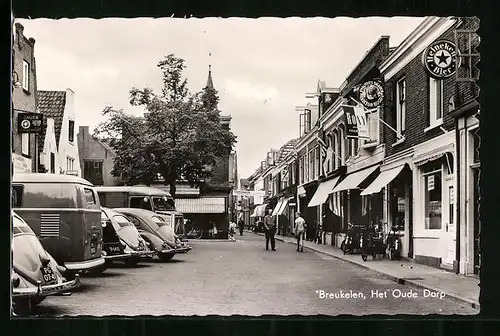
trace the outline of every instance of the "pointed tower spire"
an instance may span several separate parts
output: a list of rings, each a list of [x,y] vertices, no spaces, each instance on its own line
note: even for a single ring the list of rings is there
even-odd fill
[[[212,79],[211,70],[211,65],[209,60],[209,69],[207,83],[206,87],[208,87],[212,89],[214,89],[214,87]],[[209,58],[211,57],[211,53],[209,53]]]

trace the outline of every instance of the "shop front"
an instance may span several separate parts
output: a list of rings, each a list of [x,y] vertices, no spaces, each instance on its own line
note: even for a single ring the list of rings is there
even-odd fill
[[[336,186],[341,176],[331,176],[319,182],[318,188],[308,204],[308,208],[317,207],[319,211],[318,215],[319,221],[320,226],[322,230],[321,235],[321,242],[326,243],[326,233],[329,233],[330,243],[331,243],[332,232],[336,231],[335,223],[337,223],[332,216],[333,212],[329,209],[328,205],[328,201],[333,190]]]
[[[479,275],[480,267],[479,238],[480,231],[479,210],[480,161],[479,154],[480,139],[479,134],[479,104],[474,101],[458,109],[454,112],[457,122],[457,171],[459,184],[457,186],[457,199],[459,211],[458,213],[460,233],[458,236],[460,249],[459,259],[460,273],[470,275]]]
[[[402,243],[401,255],[413,258],[412,223],[412,167],[412,151],[407,151],[394,156],[386,158],[380,168],[380,173],[370,185],[361,192],[361,196],[367,196],[371,198],[372,216],[376,218],[381,213],[378,209],[374,212],[374,204],[377,209],[382,201],[382,231],[386,235],[393,228]]]
[[[380,162],[374,165],[357,169],[360,166],[355,165],[347,167],[347,176],[333,189],[333,193],[346,192],[346,201],[344,204],[344,213],[349,224],[359,225],[363,225],[368,227],[379,228],[383,220],[383,198],[379,195],[361,195],[362,191],[371,184],[378,175],[380,170]],[[339,246],[344,238],[348,228],[345,228],[342,233],[337,235],[335,245]]]
[[[302,185],[297,188],[297,198],[298,208],[307,225],[306,234],[306,240],[312,240],[313,230],[315,226],[318,222],[319,216],[318,214],[319,210],[319,206],[307,207],[313,197],[317,189],[318,185],[318,181],[315,180]]]
[[[414,147],[414,156],[413,163],[415,167],[413,174],[413,195],[415,202],[414,252],[416,261],[430,266],[439,267],[451,270],[457,267],[456,262],[456,213],[455,198],[456,174],[454,174],[455,153],[454,138],[454,132],[447,132],[446,134]]]

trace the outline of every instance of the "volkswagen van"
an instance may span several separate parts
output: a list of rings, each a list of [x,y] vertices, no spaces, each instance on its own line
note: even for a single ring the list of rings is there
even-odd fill
[[[14,174],[12,181],[12,195],[13,209],[24,219],[34,232],[47,252],[62,266],[68,270],[67,277],[71,278],[75,274],[89,271],[102,266],[106,262],[102,256],[102,247],[103,239],[99,199],[93,185],[89,182],[79,177],[60,174],[31,174]]]
[[[156,188],[144,186],[96,186],[95,188],[99,196],[101,206],[108,208],[139,208],[155,212],[164,216],[170,217],[170,221],[174,224],[174,228],[183,227],[184,222],[184,218],[182,213],[176,211],[174,199],[169,192]]]

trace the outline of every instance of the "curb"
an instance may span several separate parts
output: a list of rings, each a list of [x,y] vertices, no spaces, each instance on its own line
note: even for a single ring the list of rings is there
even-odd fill
[[[432,286],[419,283],[413,280],[408,280],[394,276],[388,274],[369,267],[363,264],[340,257],[334,254],[319,250],[312,247],[305,246],[303,247],[312,251],[333,257],[339,260],[345,261],[363,268],[368,269],[377,273],[384,276],[394,282],[398,283],[402,285],[409,285],[416,288],[422,289],[426,289],[438,292],[444,292],[446,296],[457,302],[464,303],[472,307],[473,309],[480,310],[480,303],[471,299],[462,297],[454,293],[449,293],[438,288]],[[280,241],[285,243],[294,244],[294,242],[287,241],[280,237],[275,237],[276,240]],[[264,236],[264,233],[256,233],[257,235]]]
[[[203,242],[209,242],[207,243],[214,242],[237,242],[237,240],[223,239],[189,239],[186,241],[190,243]]]

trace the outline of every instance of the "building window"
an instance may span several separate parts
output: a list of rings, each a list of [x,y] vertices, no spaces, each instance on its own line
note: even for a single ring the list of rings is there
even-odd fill
[[[358,150],[358,139],[350,139],[348,140],[349,150],[349,156],[350,158],[354,158],[357,154]]]
[[[25,60],[23,60],[23,70],[22,87],[25,91],[29,92],[30,90],[30,64]]]
[[[307,152],[304,157],[304,183],[309,181],[309,156]]]
[[[69,120],[69,134],[68,138],[70,142],[73,142],[74,140],[74,122],[73,120]]]
[[[479,127],[472,131],[473,139],[473,164],[478,165],[480,164],[479,150],[480,142],[480,138],[478,133],[479,129]]]
[[[429,125],[431,126],[439,124],[442,122],[443,112],[443,80],[435,79],[431,77],[429,79]]]
[[[319,145],[318,145],[315,150],[316,156],[315,165],[315,169],[316,175],[315,173],[314,179],[318,179],[320,174],[321,174],[321,150]]]
[[[335,169],[334,164],[333,157],[326,157],[326,173],[328,173],[334,170]],[[334,138],[333,134],[328,134],[327,137],[327,141],[326,143],[328,147],[329,148],[333,149],[334,147],[334,142],[333,138]],[[328,151],[327,154],[328,155],[329,155]]]
[[[74,165],[75,159],[70,157],[67,157],[66,163],[67,169],[66,168],[67,173],[69,171],[73,171],[74,169]]]
[[[315,176],[315,152],[314,150],[310,150],[309,153],[309,173],[310,171],[309,177],[309,181],[314,180]]]
[[[369,136],[371,138],[363,140],[363,144],[378,143],[379,141],[379,116],[380,110],[378,108],[376,111],[369,113],[366,114],[366,120],[368,128]]]
[[[341,125],[338,130],[338,148],[337,154],[341,157],[337,157],[337,158],[339,165],[340,166],[345,164],[345,160],[346,160],[345,154],[346,150],[345,151],[344,133],[343,126]]]
[[[406,80],[403,78],[397,82],[396,89],[396,129],[399,134],[403,134],[405,130],[406,106]]]
[[[30,155],[30,143],[29,145],[30,138],[29,133],[22,133],[21,138],[21,145],[22,154],[28,156]]]
[[[50,173],[54,174],[55,172],[55,153],[51,152],[50,155]]]
[[[299,160],[299,184],[303,184],[304,180],[304,164],[303,157],[300,157]]]
[[[424,175],[424,196],[425,218],[425,229],[432,230],[440,230],[442,227],[442,190],[441,186],[442,182],[442,171],[435,171]]]

